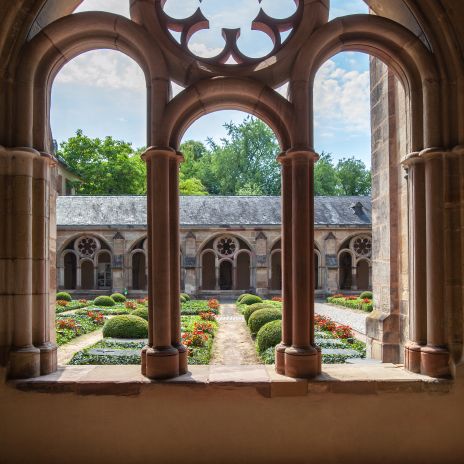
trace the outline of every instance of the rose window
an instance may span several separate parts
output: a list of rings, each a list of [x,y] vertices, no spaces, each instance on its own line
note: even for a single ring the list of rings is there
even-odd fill
[[[216,245],[216,249],[219,254],[223,256],[230,256],[234,255],[238,247],[238,245],[235,239],[231,237],[224,237],[220,238]]]
[[[81,257],[86,258],[92,258],[96,252],[99,248],[99,243],[94,238],[90,237],[83,237],[77,242],[76,246],[76,250]]]
[[[358,256],[363,256],[368,257],[371,255],[372,249],[372,242],[370,237],[360,237],[355,240],[353,244],[353,248],[355,252]]]

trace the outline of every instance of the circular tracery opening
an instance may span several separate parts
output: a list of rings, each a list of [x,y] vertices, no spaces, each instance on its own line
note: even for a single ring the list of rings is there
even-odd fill
[[[368,257],[370,257],[372,252],[372,241],[370,237],[364,236],[366,237],[359,237],[354,240],[353,244],[353,248],[357,256]]]
[[[182,48],[197,58],[213,63],[226,64],[240,64],[264,59],[276,53],[288,39],[300,22],[304,5],[300,0],[283,0],[279,2],[260,1],[238,0],[230,3],[217,0],[191,0],[187,2],[175,0],[169,0],[159,3],[158,14],[162,23],[171,36],[175,38]]]
[[[100,249],[100,245],[98,241],[92,237],[86,236],[76,241],[75,246],[75,250],[81,258],[93,258],[96,252]]]
[[[226,257],[230,257],[235,254],[239,247],[238,241],[234,237],[230,236],[223,236],[216,239],[214,247],[219,255]]]

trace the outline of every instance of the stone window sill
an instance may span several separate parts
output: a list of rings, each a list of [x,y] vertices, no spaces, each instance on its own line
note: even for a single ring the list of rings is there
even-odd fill
[[[323,393],[345,394],[418,393],[445,393],[450,392],[453,384],[451,380],[441,380],[411,373],[395,364],[347,365],[323,365],[323,374],[312,380],[287,378],[276,373],[273,366],[256,365],[238,366],[189,366],[189,373],[174,379],[163,381],[151,381],[140,374],[140,366],[71,366],[61,367],[53,374],[32,379],[12,381],[9,383],[20,391],[50,393],[73,393],[79,395],[105,395],[136,396],[144,392],[164,388],[188,387],[192,389],[214,389],[223,388],[228,389],[248,387],[254,389],[264,397],[300,396]]]

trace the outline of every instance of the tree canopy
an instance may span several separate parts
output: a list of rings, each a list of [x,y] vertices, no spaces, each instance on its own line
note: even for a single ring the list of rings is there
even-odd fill
[[[109,136],[102,140],[98,138],[93,139],[83,134],[82,130],[77,130],[76,135],[61,144],[58,153],[65,161],[69,165],[70,169],[82,178],[83,182],[77,182],[75,185],[77,194],[97,195],[104,194],[111,195],[134,194],[144,194],[146,190],[146,165],[140,156],[142,150],[134,150],[130,143],[113,139]]]
[[[179,187],[181,195],[279,195],[281,190],[280,167],[276,159],[280,149],[274,134],[270,128],[260,120],[253,117],[247,117],[241,124],[235,124],[231,122],[224,125],[227,135],[218,142],[208,139],[206,143],[190,140],[183,143],[180,148],[185,160],[181,165]],[[110,194],[114,195],[146,193],[146,164],[141,158],[142,149],[134,150],[130,143],[116,140],[111,137],[91,139],[78,130],[75,135],[61,145],[58,153],[75,173],[85,181],[76,185],[77,194]],[[371,174],[363,162],[355,157],[343,158],[335,163],[332,154],[323,152],[315,166],[314,178],[315,194],[324,196],[369,195],[371,190]]]

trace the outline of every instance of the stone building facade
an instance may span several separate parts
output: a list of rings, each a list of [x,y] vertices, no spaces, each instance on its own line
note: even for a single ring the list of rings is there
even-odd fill
[[[264,296],[280,295],[282,286],[281,243],[281,202],[279,197],[216,197],[212,196],[196,197],[181,197],[180,206],[181,290],[198,297],[233,297],[244,291],[253,291]],[[57,287],[77,294],[90,295],[128,290],[129,295],[136,296],[147,294],[146,197],[126,196],[61,196],[57,201]],[[347,292],[366,290],[372,288],[371,269],[372,248],[371,231],[371,199],[365,197],[315,197],[315,232],[314,251],[316,296],[340,291]]]

